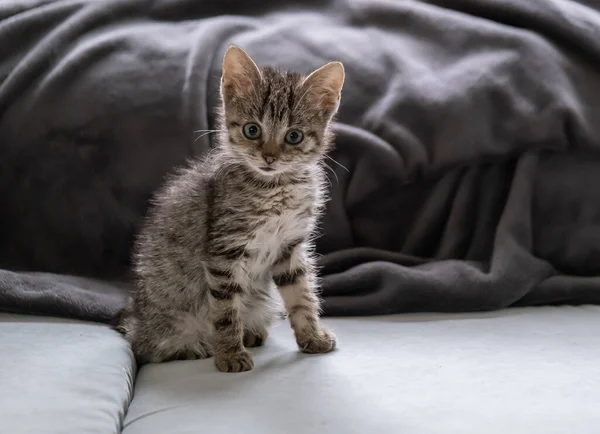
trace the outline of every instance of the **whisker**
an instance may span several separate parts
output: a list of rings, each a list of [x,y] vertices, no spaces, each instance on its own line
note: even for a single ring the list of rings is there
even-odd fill
[[[214,152],[218,149],[216,148],[210,148],[208,152],[205,157],[205,160],[209,160]]]
[[[211,130],[209,129],[207,130],[196,130],[192,132],[196,133],[213,132],[215,132],[224,131],[220,129]]]
[[[212,134],[216,132],[218,132],[221,130],[213,130],[215,131],[210,131],[204,132],[204,133],[199,135],[195,140],[194,138],[194,143],[195,143],[201,138],[207,135]]]
[[[327,182],[329,186],[329,187],[333,187],[333,183],[331,179],[331,175],[329,173],[325,172]],[[334,175],[335,177],[335,172]]]
[[[330,177],[329,179],[329,175],[326,171],[325,176],[325,178],[329,187],[332,187],[332,183]]]
[[[338,165],[339,166],[344,169],[349,173],[349,169],[344,166],[340,163],[331,157],[327,155],[324,156],[327,158]]]
[[[334,169],[327,164],[328,163],[323,162],[324,166],[330,170],[332,172],[336,179],[337,184],[339,185],[339,179]],[[328,176],[327,178],[330,184],[330,186],[332,186],[331,181]]]

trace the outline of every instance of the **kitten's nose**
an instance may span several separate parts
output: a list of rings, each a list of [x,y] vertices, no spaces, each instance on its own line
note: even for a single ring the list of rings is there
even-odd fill
[[[277,160],[276,156],[272,154],[262,154],[263,158],[268,165],[270,165]]]

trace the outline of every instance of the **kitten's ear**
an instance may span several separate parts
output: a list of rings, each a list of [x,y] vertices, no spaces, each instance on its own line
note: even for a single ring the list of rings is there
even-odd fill
[[[345,74],[342,62],[330,62],[310,74],[304,81],[302,85],[306,92],[310,102],[312,104],[324,112],[326,117],[330,117],[334,115],[338,108],[341,96],[341,91],[343,86]]]
[[[234,97],[245,98],[254,95],[255,88],[260,82],[262,78],[259,69],[252,59],[240,48],[232,44],[225,53],[222,69],[221,94],[224,101],[228,101]]]

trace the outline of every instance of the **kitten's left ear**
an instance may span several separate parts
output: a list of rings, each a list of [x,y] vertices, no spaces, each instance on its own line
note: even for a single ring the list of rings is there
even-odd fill
[[[226,52],[224,57],[222,69],[221,94],[225,102],[235,97],[242,98],[251,97],[262,79],[260,70],[254,62],[245,51],[235,45],[231,45]]]
[[[325,115],[329,118],[334,115],[338,108],[345,76],[344,68],[342,62],[330,62],[310,74],[304,81],[302,86],[306,91],[310,102],[319,109],[324,111]]]

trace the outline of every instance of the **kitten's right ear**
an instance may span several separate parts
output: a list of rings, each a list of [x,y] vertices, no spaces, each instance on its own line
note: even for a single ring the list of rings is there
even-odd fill
[[[235,45],[231,45],[226,52],[223,61],[221,87],[221,95],[224,101],[228,101],[234,98],[245,98],[253,96],[256,88],[262,79],[261,73],[258,67],[245,51]]]

